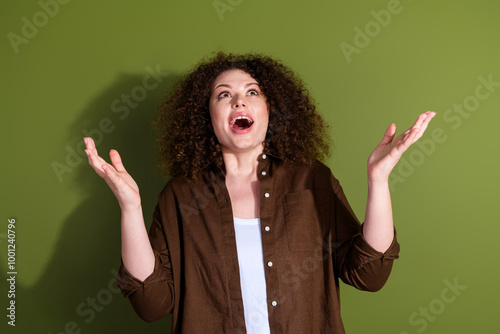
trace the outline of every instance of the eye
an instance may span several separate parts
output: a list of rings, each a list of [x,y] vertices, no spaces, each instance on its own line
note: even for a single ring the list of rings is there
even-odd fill
[[[250,90],[249,90],[247,94],[252,96],[256,96],[260,94],[259,93],[257,90],[253,89],[252,89]]]
[[[230,94],[228,92],[224,91],[225,92],[221,92],[218,96],[219,100],[221,98],[227,97],[230,97]]]

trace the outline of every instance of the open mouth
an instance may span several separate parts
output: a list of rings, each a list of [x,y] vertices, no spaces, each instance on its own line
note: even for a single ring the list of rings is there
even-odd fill
[[[229,124],[233,129],[238,130],[242,130],[250,128],[254,122],[252,119],[246,116],[237,116],[231,120]]]

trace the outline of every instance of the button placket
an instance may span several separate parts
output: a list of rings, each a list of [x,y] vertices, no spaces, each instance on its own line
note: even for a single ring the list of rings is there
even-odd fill
[[[278,277],[279,273],[278,264],[273,260],[277,260],[275,252],[274,234],[271,229],[271,224],[273,224],[274,213],[272,209],[276,200],[274,190],[274,179],[272,176],[272,171],[271,158],[267,162],[267,157],[264,153],[261,157],[262,167],[258,172],[258,176],[261,181],[261,191],[260,196],[262,232],[263,251],[266,280],[266,284],[271,291],[278,291],[279,290]],[[272,294],[276,296],[268,296],[268,302],[272,307],[276,307],[278,304],[278,299],[274,292]]]

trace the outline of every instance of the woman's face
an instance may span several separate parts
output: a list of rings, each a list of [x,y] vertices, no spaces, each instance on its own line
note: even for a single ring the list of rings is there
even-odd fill
[[[265,96],[262,93],[257,81],[244,71],[235,69],[222,72],[215,80],[212,86],[212,92],[210,100],[209,107],[212,125],[216,136],[224,152],[231,152],[236,153],[254,150],[258,153],[262,152],[264,142],[267,130],[269,118],[268,109]]]

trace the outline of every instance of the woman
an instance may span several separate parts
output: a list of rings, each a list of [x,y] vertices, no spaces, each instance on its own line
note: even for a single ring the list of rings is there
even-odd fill
[[[390,124],[382,140],[367,159],[368,197],[364,224],[360,224],[350,206],[338,181],[320,160],[328,151],[326,127],[301,81],[284,65],[268,57],[256,55],[235,55],[219,53],[213,58],[204,61],[182,79],[162,105],[156,124],[161,133],[159,137],[163,168],[173,177],[160,193],[149,235],[145,229],[138,187],[124,167],[117,151],[110,150],[111,165],[99,157],[92,139],[85,138],[90,165],[106,181],[117,198],[122,212],[122,264],[120,269],[119,286],[143,320],[152,321],[173,313],[172,333],[344,333],[339,305],[339,279],[362,290],[377,291],[386,281],[400,249],[395,237],[388,181],[389,175],[404,151],[422,135],[435,113],[427,112],[420,115],[414,125],[395,139],[396,125]]]

